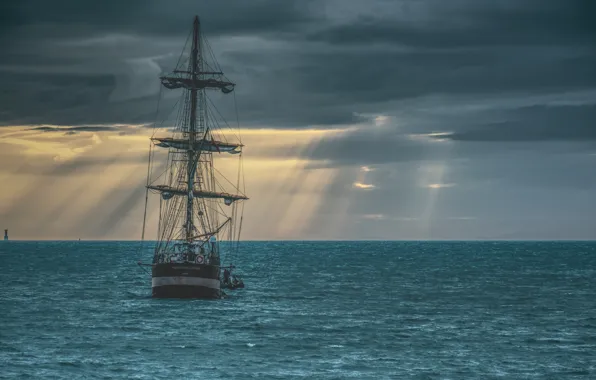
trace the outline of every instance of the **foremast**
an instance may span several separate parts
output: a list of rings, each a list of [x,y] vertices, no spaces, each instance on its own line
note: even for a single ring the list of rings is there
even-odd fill
[[[175,129],[181,136],[150,139],[156,146],[169,149],[168,161],[169,183],[156,185],[148,179],[147,189],[160,192],[162,197],[161,202],[166,202],[165,211],[161,213],[162,203],[160,207],[159,240],[154,260],[170,253],[195,254],[196,241],[200,247],[200,253],[204,252],[203,246],[226,226],[230,227],[236,209],[232,213],[232,217],[227,217],[223,224],[217,223],[217,214],[209,220],[206,200],[224,200],[225,205],[229,206],[240,200],[249,199],[244,195],[239,193],[239,183],[236,187],[236,193],[216,190],[213,169],[213,152],[237,154],[241,152],[242,144],[215,140],[208,124],[207,99],[205,91],[209,89],[219,89],[225,94],[232,92],[235,85],[224,77],[218,66],[213,70],[205,70],[207,65],[202,49],[202,40],[199,19],[196,15],[193,22],[192,39],[189,65],[186,70],[175,69],[171,74],[160,77],[162,85],[167,89],[184,89],[188,95],[183,117],[180,124]],[[184,221],[178,225],[176,221],[183,205],[179,203],[168,204],[171,198],[185,198]],[[180,252],[180,243],[169,244],[174,241],[185,241],[185,246]],[[183,228],[182,234],[175,233],[176,225]],[[181,153],[185,159],[176,159]],[[212,253],[217,254],[214,245]],[[198,229],[194,219],[198,219]],[[178,166],[181,161],[185,166]]]
[[[191,105],[188,138],[188,153],[187,172],[188,176],[187,183],[187,205],[185,226],[187,243],[192,243],[193,227],[193,202],[194,198],[193,189],[197,163],[195,159],[195,147],[194,143],[196,136],[196,126],[197,96],[198,88],[194,86],[190,89],[191,95]],[[198,16],[195,16],[193,24],[193,35],[191,57],[191,70],[190,74],[193,83],[196,83],[200,70],[198,57],[199,51],[199,21]]]

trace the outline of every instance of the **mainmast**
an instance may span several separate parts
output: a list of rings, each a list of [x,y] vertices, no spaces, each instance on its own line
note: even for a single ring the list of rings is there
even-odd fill
[[[235,85],[226,78],[214,58],[213,53],[201,34],[199,17],[195,16],[193,22],[190,55],[186,60],[178,62],[172,72],[160,77],[162,85],[167,89],[184,89],[183,104],[176,122],[173,135],[169,137],[151,137],[153,144],[157,147],[169,149],[166,172],[151,180],[151,153],[150,156],[147,189],[161,193],[164,211],[160,211],[159,238],[156,254],[169,254],[185,245],[184,250],[190,252],[198,248],[202,248],[212,236],[221,232],[218,216],[229,216],[221,208],[219,201],[230,207],[236,201],[249,199],[240,192],[238,184],[233,192],[229,192],[215,179],[213,163],[213,153],[241,154],[243,146],[241,142],[227,141],[225,135],[216,136],[212,133],[222,127],[216,116],[209,112],[206,90],[218,90],[225,94],[232,93]],[[231,228],[232,223],[227,218],[225,224]],[[183,52],[188,52],[188,40]],[[166,181],[160,184],[156,181]]]
[[[196,128],[197,96],[198,89],[194,86],[191,89],[191,107],[189,129],[188,138],[189,142],[187,156],[188,154],[187,171],[188,176],[187,181],[187,193],[186,228],[186,241],[191,244],[193,233],[193,190],[197,161],[195,158],[194,144],[196,137]],[[198,72],[199,41],[199,21],[198,16],[195,16],[193,24],[193,36],[191,56],[191,73],[192,82],[196,84]]]

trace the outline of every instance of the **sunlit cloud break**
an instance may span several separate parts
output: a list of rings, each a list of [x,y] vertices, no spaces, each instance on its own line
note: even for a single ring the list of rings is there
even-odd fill
[[[454,187],[456,185],[452,183],[444,183],[446,184],[440,183],[433,183],[435,184],[430,184],[426,187],[433,189],[437,189]]]
[[[374,118],[374,122],[376,126],[383,126],[387,124],[389,120],[389,117],[384,115],[379,115]]]
[[[353,185],[354,188],[360,189],[364,189],[366,190],[375,188],[375,185],[371,184],[367,184],[359,182],[354,182]]]
[[[449,138],[455,134],[452,132],[434,132],[430,133],[418,133],[408,134],[407,137],[412,140],[419,140],[427,142],[448,142],[452,141]]]

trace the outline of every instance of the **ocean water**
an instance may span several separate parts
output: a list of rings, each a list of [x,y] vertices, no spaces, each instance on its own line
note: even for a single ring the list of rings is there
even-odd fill
[[[248,286],[223,300],[159,300],[150,298],[150,277],[135,264],[139,260],[150,261],[151,251],[133,242],[0,242],[0,379],[428,379],[596,379],[596,243],[584,242],[246,242],[234,261]]]

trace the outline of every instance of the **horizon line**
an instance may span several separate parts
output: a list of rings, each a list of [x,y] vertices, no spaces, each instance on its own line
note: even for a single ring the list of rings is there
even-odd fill
[[[493,238],[491,239],[246,239],[240,240],[240,243],[245,242],[596,242],[596,238],[573,239],[569,238],[555,239],[541,239],[529,238],[515,239]],[[120,242],[143,243],[154,243],[158,240],[144,240],[122,239],[40,239],[36,240],[28,239],[10,239],[8,240],[0,240],[0,242],[76,242],[80,241],[91,242]],[[221,242],[232,242],[239,243],[236,240],[218,240]]]

